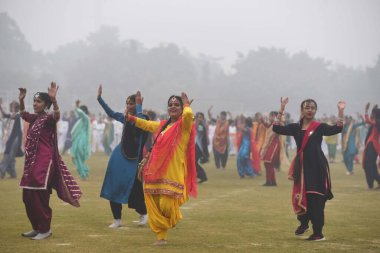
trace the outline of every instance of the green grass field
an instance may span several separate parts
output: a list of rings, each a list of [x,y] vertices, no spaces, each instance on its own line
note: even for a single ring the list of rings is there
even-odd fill
[[[355,165],[354,176],[346,176],[343,163],[331,164],[334,199],[326,203],[324,234],[328,240],[320,242],[310,242],[294,236],[294,231],[298,224],[290,203],[291,189],[291,182],[286,179],[287,167],[277,174],[278,187],[263,187],[265,175],[251,179],[239,179],[236,169],[236,157],[230,156],[227,170],[217,170],[212,161],[204,166],[210,180],[198,187],[199,195],[197,199],[191,199],[182,207],[183,219],[176,227],[169,232],[168,245],[161,247],[152,246],[155,237],[148,227],[139,228],[133,221],[138,219],[138,214],[124,206],[123,213],[123,227],[119,229],[109,229],[108,225],[113,221],[108,201],[99,197],[108,157],[102,154],[94,154],[88,162],[91,168],[90,177],[87,181],[79,181],[83,194],[80,208],[75,208],[60,201],[54,192],[51,198],[53,213],[52,227],[53,235],[46,240],[36,241],[21,237],[21,233],[31,229],[22,201],[21,190],[18,186],[19,180],[5,179],[0,181],[0,252],[139,252],[290,252],[380,252],[380,191],[368,191],[361,165]],[[76,177],[77,175],[68,155],[63,158]],[[22,173],[23,159],[18,159],[17,164],[19,178]]]

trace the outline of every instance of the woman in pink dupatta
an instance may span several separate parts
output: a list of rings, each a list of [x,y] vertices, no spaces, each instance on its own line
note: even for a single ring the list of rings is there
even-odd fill
[[[324,225],[324,210],[326,201],[333,198],[331,187],[330,175],[328,163],[321,148],[321,144],[324,136],[329,136],[337,134],[341,132],[343,127],[343,114],[345,106],[345,102],[341,101],[338,102],[338,109],[339,117],[336,125],[330,125],[318,122],[314,119],[317,109],[317,103],[311,99],[304,100],[301,104],[301,122],[284,125],[286,126],[281,125],[280,121],[289,98],[281,99],[281,107],[272,130],[278,134],[284,135],[293,136],[297,145],[297,154],[292,163],[289,172],[289,179],[293,180],[292,204],[296,215],[301,224],[294,233],[298,236],[303,235],[308,229],[310,220],[313,226],[313,234],[306,239],[313,241],[320,241],[325,240],[322,230]]]
[[[19,186],[23,189],[23,199],[28,217],[31,223],[33,230],[23,233],[22,236],[37,240],[45,239],[52,234],[50,226],[52,215],[52,210],[49,205],[50,196],[53,187],[57,192],[58,197],[70,204],[78,207],[81,194],[79,187],[62,160],[58,152],[56,124],[60,117],[60,113],[56,98],[58,87],[53,81],[48,89],[48,93],[42,92],[37,92],[34,96],[33,103],[34,115],[25,111],[24,99],[26,95],[26,88],[19,88],[20,112],[22,119],[30,124],[27,133],[25,147],[25,162],[23,175]],[[53,103],[53,113],[47,113]]]

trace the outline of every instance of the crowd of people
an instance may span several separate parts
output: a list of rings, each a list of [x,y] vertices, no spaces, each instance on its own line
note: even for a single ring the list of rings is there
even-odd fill
[[[332,198],[329,163],[335,163],[337,150],[341,150],[347,176],[354,175],[353,163],[362,163],[369,189],[380,189],[380,180],[378,158],[380,154],[380,109],[375,105],[369,115],[370,103],[365,106],[365,115],[344,116],[345,102],[338,101],[338,115],[316,119],[317,102],[312,99],[305,100],[301,103],[299,120],[293,120],[285,110],[289,98],[281,98],[280,109],[266,114],[259,112],[253,115],[233,115],[227,111],[222,111],[214,118],[211,105],[207,112],[208,119],[202,111],[194,113],[191,108],[192,101],[185,92],[178,96],[170,96],[167,102],[167,113],[160,115],[153,110],[144,109],[141,93],[132,94],[126,98],[125,111],[116,113],[105,102],[102,85],[98,87],[97,100],[105,113],[96,117],[77,99],[74,109],[61,117],[56,96],[59,87],[52,82],[47,92],[36,92],[33,98],[33,113],[26,112],[24,102],[27,89],[19,88],[19,101],[11,102],[7,113],[0,100],[1,125],[0,150],[4,153],[0,166],[0,175],[3,179],[8,173],[10,178],[16,178],[16,157],[25,156],[24,169],[20,185],[23,190],[23,199],[32,230],[21,235],[37,240],[44,239],[51,235],[50,224],[52,213],[49,203],[51,191],[55,189],[62,200],[78,207],[81,190],[61,158],[61,154],[69,153],[80,179],[85,181],[92,173],[86,162],[94,152],[104,152],[109,158],[100,196],[109,201],[113,220],[110,228],[121,227],[122,204],[127,204],[139,214],[140,219],[138,225],[143,226],[148,223],[156,237],[155,245],[166,245],[168,232],[183,218],[179,208],[191,197],[197,197],[197,184],[212,180],[207,175],[204,164],[209,162],[212,153],[216,170],[225,170],[230,155],[237,156],[234,168],[241,179],[258,177],[265,174],[264,187],[277,187],[276,172],[290,167],[288,176],[293,182],[292,204],[300,224],[294,234],[303,235],[309,228],[309,220],[313,226],[313,233],[308,239],[314,241],[325,240],[323,233],[325,202]],[[290,151],[295,149],[295,158],[291,158]],[[358,154],[363,149],[363,160]]]

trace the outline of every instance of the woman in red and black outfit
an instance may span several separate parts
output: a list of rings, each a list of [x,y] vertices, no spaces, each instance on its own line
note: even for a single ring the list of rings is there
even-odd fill
[[[379,144],[380,138],[380,109],[375,106],[372,111],[370,118],[368,115],[368,110],[371,104],[367,103],[365,110],[365,122],[370,125],[369,131],[365,141],[365,148],[363,154],[363,167],[365,171],[366,177],[367,182],[369,189],[373,189],[374,185],[374,181],[378,181],[378,185],[376,189],[380,189],[380,176],[378,170],[377,163],[376,165],[377,158],[380,154],[380,142]]]
[[[281,99],[281,107],[273,127],[273,131],[279,134],[293,136],[297,145],[297,155],[292,163],[289,173],[289,179],[294,180],[292,199],[293,207],[298,219],[302,223],[295,232],[296,235],[303,235],[309,228],[308,222],[311,221],[313,225],[313,234],[307,239],[314,241],[326,240],[321,232],[324,224],[324,212],[325,202],[333,197],[331,190],[331,185],[329,167],[327,160],[321,148],[321,144],[324,136],[328,136],[341,133],[343,125],[343,113],[345,106],[345,102],[341,101],[338,103],[339,119],[336,125],[331,126],[327,124],[318,122],[314,120],[317,108],[317,103],[311,99],[304,100],[301,104],[301,119],[299,123],[292,123],[284,126],[280,124],[280,119],[284,111],[289,98]]]

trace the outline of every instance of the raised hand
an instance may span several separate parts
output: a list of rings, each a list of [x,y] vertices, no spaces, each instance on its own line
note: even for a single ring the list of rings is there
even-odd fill
[[[365,112],[367,113],[370,107],[370,103],[368,102],[365,107]]]
[[[75,103],[77,108],[78,107],[80,106],[80,100],[79,99],[77,100],[76,101]]]
[[[19,94],[19,100],[23,100],[25,98],[27,90],[24,88],[19,88],[20,93]]]
[[[48,94],[51,100],[54,101],[55,101],[57,92],[59,88],[58,84],[57,86],[55,82],[51,82],[51,84],[49,88],[48,89]]]
[[[344,110],[346,106],[346,102],[344,101],[339,101],[337,105],[338,109],[341,111],[343,111]]]
[[[97,95],[98,98],[101,97],[102,93],[102,84],[99,84],[98,93],[98,97]]]
[[[143,101],[143,97],[141,96],[141,92],[139,91],[136,92],[136,98],[135,96],[136,102],[136,104],[142,105]]]
[[[280,100],[281,104],[281,108],[284,109],[285,109],[285,107],[289,100],[288,97],[283,98],[282,96]]]
[[[182,92],[181,94],[181,98],[184,105],[190,105],[193,100],[190,101],[188,98],[186,93]]]

